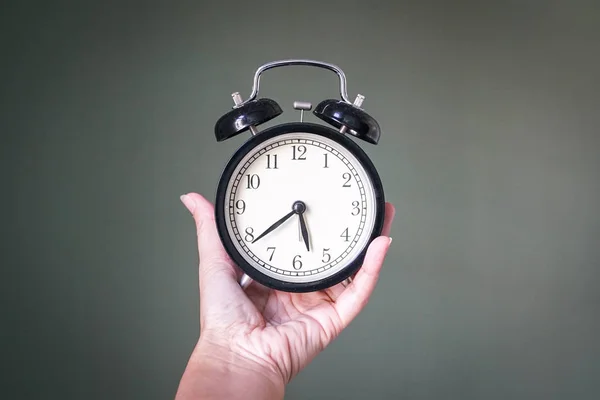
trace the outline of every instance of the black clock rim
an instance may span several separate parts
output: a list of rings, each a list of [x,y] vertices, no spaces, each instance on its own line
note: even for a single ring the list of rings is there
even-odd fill
[[[374,239],[381,235],[383,229],[385,213],[385,197],[381,179],[373,163],[366,153],[353,141],[342,133],[326,126],[308,122],[291,122],[273,126],[248,139],[232,156],[224,168],[218,183],[215,202],[215,220],[218,233],[224,248],[232,260],[251,278],[261,284],[272,289],[288,292],[311,292],[325,289],[341,282],[354,274],[361,268],[369,246]],[[372,183],[375,197],[376,211],[373,229],[369,239],[364,247],[351,263],[344,268],[332,275],[312,282],[287,282],[272,277],[261,272],[247,262],[243,256],[238,252],[228,232],[225,220],[227,217],[224,210],[227,187],[232,174],[243,157],[265,141],[280,135],[293,132],[315,134],[332,140],[348,149],[358,160],[363,166]]]

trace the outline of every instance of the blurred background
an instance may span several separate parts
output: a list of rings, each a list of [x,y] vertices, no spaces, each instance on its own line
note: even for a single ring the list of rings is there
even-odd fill
[[[255,70],[265,62],[287,58],[311,58],[339,65],[347,75],[349,96],[366,95],[364,109],[379,121],[384,134],[378,146],[360,143],[380,171],[388,200],[397,207],[392,246],[378,286],[368,306],[343,334],[288,386],[286,399],[588,399],[600,397],[600,112],[600,4],[593,1],[323,1],[283,2],[258,0],[241,2],[4,1],[0,18],[2,105],[0,154],[4,218],[2,251],[4,314],[2,325],[3,365],[0,397],[16,399],[172,399],[198,332],[197,254],[194,224],[178,197],[191,190],[213,199],[221,169],[248,134],[217,144],[212,133],[215,120],[232,108],[231,92],[249,95]],[[293,100],[316,102],[339,95],[337,77],[328,71],[300,66],[271,70],[261,78],[261,95],[275,99],[285,110],[275,123],[300,119]]]

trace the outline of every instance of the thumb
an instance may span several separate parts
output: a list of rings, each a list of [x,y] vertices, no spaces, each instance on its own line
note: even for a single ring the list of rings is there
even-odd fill
[[[189,193],[181,196],[181,200],[192,215],[195,221],[198,245],[200,290],[211,287],[220,286],[222,280],[229,280],[236,281],[236,269],[222,245],[216,226],[214,214],[214,207],[209,201],[202,196],[196,193]]]

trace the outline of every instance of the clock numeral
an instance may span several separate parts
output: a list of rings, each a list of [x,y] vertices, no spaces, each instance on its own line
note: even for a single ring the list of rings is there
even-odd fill
[[[267,154],[267,169],[278,169],[277,164],[277,154],[271,155],[272,154]],[[273,166],[271,165],[272,163],[273,165]]]
[[[276,249],[275,247],[269,247],[268,246],[267,251],[272,251],[269,258],[269,261],[272,261],[274,253]]]
[[[296,255],[293,259],[292,264],[293,268],[297,270],[301,269],[302,267],[301,255]]]
[[[355,216],[359,214],[360,212],[359,203],[360,205],[359,201],[353,201],[352,203],[353,209],[351,215]]]
[[[235,204],[235,208],[237,209],[236,213],[241,215],[242,214],[245,212],[246,206],[244,200],[237,200]]]
[[[246,236],[245,234],[245,240],[248,242],[254,241],[253,228],[249,227],[245,229]]]
[[[323,153],[324,155],[324,167],[322,168],[329,168],[328,165],[328,153]]]
[[[323,255],[322,262],[324,263],[328,263],[331,259],[331,255],[327,252],[331,249],[327,248],[324,248],[323,251]]]
[[[293,151],[293,155],[292,160],[306,160],[305,154],[306,152],[306,147],[303,145],[297,146],[293,145],[292,147]],[[299,154],[297,157],[297,153]]]
[[[257,189],[260,185],[260,178],[257,174],[253,174],[253,175],[248,174],[246,175],[247,181],[247,189]]]
[[[346,181],[343,185],[342,187],[351,187],[350,183],[351,177],[352,177],[350,173],[347,172],[342,175],[342,176]]]
[[[341,238],[342,236],[345,240],[343,241],[348,242],[349,240],[349,236],[350,238],[349,232],[347,227],[342,233],[340,236]]]

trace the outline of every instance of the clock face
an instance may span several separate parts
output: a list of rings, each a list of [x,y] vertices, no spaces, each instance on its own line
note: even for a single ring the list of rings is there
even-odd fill
[[[359,267],[366,248],[381,227],[382,203],[379,179],[364,154],[348,144],[341,133],[332,133],[343,139],[301,130],[273,135],[246,149],[244,155],[230,165],[223,177],[221,202],[221,236],[225,237],[228,250],[241,265],[250,276],[276,286],[277,282],[305,286],[318,281],[323,285],[337,283]]]

